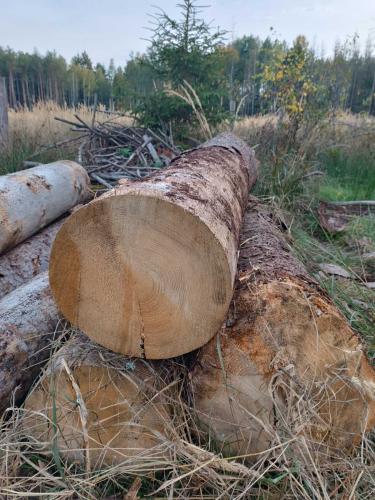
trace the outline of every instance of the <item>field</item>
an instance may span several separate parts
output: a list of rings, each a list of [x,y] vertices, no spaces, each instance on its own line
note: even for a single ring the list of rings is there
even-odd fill
[[[369,438],[349,461],[338,455],[336,462],[320,467],[315,464],[305,441],[291,434],[286,421],[284,435],[274,435],[274,447],[251,468],[238,464],[239,457],[224,459],[215,450],[214,442],[209,451],[199,447],[199,432],[194,428],[193,415],[182,401],[181,394],[177,393],[172,403],[174,410],[174,430],[169,441],[161,443],[155,453],[125,460],[122,465],[96,471],[82,470],[79,465],[65,462],[57,448],[45,451],[41,443],[32,442],[22,426],[22,409],[16,411],[0,436],[0,477],[6,479],[0,489],[4,498],[98,498],[117,499],[138,497],[125,496],[125,492],[142,477],[139,494],[145,496],[155,493],[154,498],[325,498],[362,499],[373,498],[375,487],[374,465],[375,443]],[[364,255],[375,251],[375,216],[355,217],[344,231],[333,235],[321,228],[317,214],[319,201],[375,200],[375,120],[361,115],[339,114],[300,128],[293,145],[289,145],[288,128],[274,115],[245,118],[234,123],[233,131],[254,147],[261,164],[260,177],[255,194],[275,208],[287,227],[290,244],[311,273],[331,297],[363,340],[371,357],[375,357],[375,291],[367,287],[366,283],[375,281],[375,259],[365,259]],[[75,111],[50,104],[36,106],[33,111],[10,112],[10,148],[0,158],[0,174],[21,169],[23,160],[51,161],[61,158],[76,159],[77,147],[74,143],[46,149],[46,145],[53,145],[73,136],[69,126],[54,120],[54,115],[70,120],[77,112],[86,122],[91,120],[91,111],[83,106]],[[321,264],[332,264],[348,272],[351,277],[347,278],[322,271]],[[301,452],[299,459],[295,461],[292,444]],[[124,123],[131,123],[129,118],[122,118]],[[220,130],[230,125],[220,125]]]

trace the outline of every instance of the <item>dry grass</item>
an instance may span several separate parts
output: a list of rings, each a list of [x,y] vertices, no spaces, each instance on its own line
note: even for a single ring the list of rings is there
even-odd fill
[[[323,151],[333,148],[343,148],[349,151],[371,146],[375,132],[375,118],[367,115],[355,115],[348,113],[341,112],[337,114],[331,114],[323,120],[319,120],[315,122],[308,122],[300,128],[295,146],[306,155],[312,155],[316,156]],[[282,119],[275,115],[271,114],[244,118],[234,122],[233,131],[250,144],[255,145],[262,158],[280,152],[280,147],[288,145],[288,123],[286,119]]]
[[[191,404],[189,375],[182,360],[176,361],[166,361],[165,379],[160,394],[171,409],[171,419],[165,422],[165,433],[157,435],[159,444],[132,457],[123,457],[120,463],[112,466],[87,468],[87,463],[68,462],[56,445],[57,439],[50,442],[39,442],[33,435],[30,413],[21,408],[14,408],[8,420],[4,420],[0,435],[0,496],[7,499],[24,498],[89,499],[102,498],[121,499],[138,477],[141,481],[139,495],[143,497],[215,499],[267,498],[271,499],[288,498],[310,499],[351,498],[371,499],[375,492],[375,446],[368,437],[364,438],[356,453],[349,457],[337,450],[336,455],[327,459],[323,451],[317,455],[317,444],[295,429],[306,427],[316,411],[304,395],[309,393],[309,388],[298,387],[292,383],[290,376],[281,371],[272,378],[269,389],[271,394],[275,394],[280,390],[289,395],[288,410],[281,412],[275,399],[275,416],[279,426],[269,430],[272,434],[272,444],[268,450],[253,458],[252,465],[245,464],[243,457],[224,457],[215,450],[215,444],[199,427],[199,417]],[[114,362],[109,362],[108,368],[114,370]],[[249,414],[249,425],[254,417]],[[39,418],[48,418],[42,414],[38,414]],[[55,432],[59,432],[58,421]]]
[[[177,90],[170,89],[166,89],[165,91],[167,95],[174,96],[180,98],[192,108],[200,128],[203,137],[207,140],[212,138],[211,130],[207,119],[203,110],[201,102],[197,94],[192,86],[184,79],[183,85],[182,83]]]
[[[62,142],[75,137],[79,138],[80,134],[72,131],[70,125],[54,120],[56,116],[66,120],[76,122],[74,115],[78,114],[86,123],[91,123],[93,114],[92,109],[82,105],[75,109],[59,106],[53,102],[35,104],[32,110],[26,108],[17,110],[9,109],[9,145],[6,151],[0,153],[0,174],[14,171],[23,168],[23,161],[29,159],[45,162],[54,161],[58,159],[76,159],[78,143],[68,143],[58,146]],[[134,121],[128,117],[115,117],[110,118],[126,125],[131,125]],[[102,121],[109,119],[108,115],[102,113],[103,109],[99,108],[96,117]],[[41,154],[36,155],[37,151]]]

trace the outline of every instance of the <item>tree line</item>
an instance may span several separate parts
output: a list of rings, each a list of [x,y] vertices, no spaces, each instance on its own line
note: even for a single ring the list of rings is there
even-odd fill
[[[311,110],[341,109],[355,113],[364,112],[375,115],[375,59],[372,44],[369,40],[364,50],[360,50],[358,37],[354,36],[343,43],[337,42],[331,55],[318,54],[301,35],[291,46],[271,33],[265,40],[251,35],[240,37],[230,43],[226,43],[226,33],[212,29],[200,16],[200,11],[193,0],[182,0],[180,19],[172,19],[162,11],[156,14],[149,47],[146,53],[133,55],[124,67],[116,67],[112,59],[108,67],[98,63],[94,65],[86,52],[76,55],[69,63],[61,56],[52,51],[46,54],[17,52],[9,48],[0,48],[0,75],[5,76],[9,102],[12,108],[23,106],[30,108],[37,102],[51,100],[61,105],[76,106],[80,104],[92,105],[95,94],[99,103],[114,109],[131,111],[149,125],[187,120],[194,107],[202,110],[211,122],[216,122],[227,116],[276,112],[284,108],[295,114]]]

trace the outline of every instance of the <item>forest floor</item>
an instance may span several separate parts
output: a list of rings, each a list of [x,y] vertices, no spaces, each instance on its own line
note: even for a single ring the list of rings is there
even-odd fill
[[[255,148],[261,164],[260,178],[255,194],[279,211],[288,228],[291,246],[322,286],[329,294],[362,338],[370,356],[374,361],[375,349],[375,291],[366,286],[366,282],[375,282],[375,259],[364,259],[364,255],[375,251],[375,216],[355,217],[343,232],[333,235],[321,228],[317,213],[319,200],[334,201],[375,200],[375,118],[342,114],[301,128],[291,148],[285,126],[274,116],[246,118],[234,123],[234,131]],[[102,498],[113,499],[146,497],[159,489],[154,498],[302,498],[310,499],[349,498],[373,499],[375,492],[374,462],[375,445],[371,438],[365,439],[357,454],[349,459],[318,467],[305,452],[301,461],[297,461],[289,449],[291,436],[278,437],[280,444],[276,445],[278,460],[259,460],[254,467],[228,471],[227,463],[234,463],[235,457],[227,461],[218,454],[193,451],[196,441],[184,446],[191,438],[190,433],[173,442],[174,458],[167,461],[144,455],[126,462],[122,465],[88,473],[76,464],[65,463],[56,450],[49,453],[35,451],[35,443],[27,442],[22,427],[20,410],[6,423],[0,437],[0,478],[7,478],[0,487],[1,498]],[[34,111],[10,112],[10,131],[12,148],[0,160],[0,174],[20,168],[24,160],[47,144],[59,142],[72,134],[68,125],[53,120],[54,115],[73,119],[73,111],[51,105],[37,107]],[[76,149],[70,147],[51,149],[36,158],[46,162],[61,158],[75,158]],[[332,264],[348,272],[350,279],[322,272],[321,264]],[[192,425],[185,408],[176,400],[176,412]],[[143,480],[135,487],[139,496],[128,497],[124,495],[139,477]],[[83,107],[77,113],[87,121],[91,120],[91,111]]]

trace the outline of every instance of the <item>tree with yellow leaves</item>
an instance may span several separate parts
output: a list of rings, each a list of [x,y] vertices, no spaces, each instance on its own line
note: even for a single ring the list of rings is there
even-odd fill
[[[313,81],[309,71],[310,55],[305,37],[299,35],[294,42],[292,47],[285,52],[279,51],[271,61],[271,64],[265,65],[263,71],[264,93],[266,97],[272,99],[272,111],[286,114],[289,119],[291,127],[291,132],[294,139],[300,124],[309,108],[309,103],[312,97],[316,93],[317,88]]]

